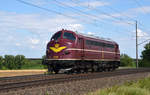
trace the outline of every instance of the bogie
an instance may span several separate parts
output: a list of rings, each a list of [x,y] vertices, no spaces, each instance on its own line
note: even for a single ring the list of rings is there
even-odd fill
[[[69,68],[69,70],[65,70],[67,71],[64,73],[70,74],[75,73],[79,73],[77,74],[81,73],[96,72],[103,72],[101,71],[107,72],[114,71],[117,67],[118,63],[117,65],[115,64],[119,62],[100,62],[88,61],[90,62],[86,61],[79,61],[76,63],[77,62],[73,62],[71,63],[75,63],[67,68]],[[57,64],[53,65],[48,65],[47,63],[48,67],[47,65],[48,69],[48,72],[55,72],[55,74],[58,74],[60,70],[61,66]],[[70,62],[72,61],[68,61]],[[67,64],[69,64],[68,62]]]

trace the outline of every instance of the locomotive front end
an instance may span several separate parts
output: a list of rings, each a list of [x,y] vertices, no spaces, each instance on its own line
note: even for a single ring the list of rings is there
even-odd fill
[[[43,62],[44,65],[45,63],[48,67],[48,71],[50,72],[55,71],[53,72],[58,73],[59,70],[62,69],[70,68],[72,65],[72,60],[70,60],[74,57],[74,53],[70,51],[68,51],[68,48],[73,48],[75,45],[76,37],[74,33],[70,31],[62,30],[60,31],[59,31],[53,35],[50,41],[51,42],[48,42],[46,50],[46,58]]]

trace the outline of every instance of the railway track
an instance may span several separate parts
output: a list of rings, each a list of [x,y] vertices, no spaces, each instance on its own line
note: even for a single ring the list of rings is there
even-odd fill
[[[150,72],[150,68],[143,68],[139,69],[123,69],[117,70],[113,72],[100,72],[94,73],[80,74],[66,75],[66,74],[50,75],[40,75],[24,76],[16,77],[4,78],[0,78],[0,93],[7,92],[14,90],[24,89],[25,88],[30,87],[34,87],[44,85],[56,84],[61,83],[72,81],[76,81],[81,80],[89,79],[102,78],[115,76],[124,75],[132,74],[137,73]],[[21,80],[19,81],[16,80]]]
[[[0,85],[8,84],[21,82],[25,82],[35,80],[47,79],[54,78],[58,78],[63,76],[66,74],[49,75],[39,74],[37,75],[30,75],[20,76],[10,77],[6,77],[0,78]]]

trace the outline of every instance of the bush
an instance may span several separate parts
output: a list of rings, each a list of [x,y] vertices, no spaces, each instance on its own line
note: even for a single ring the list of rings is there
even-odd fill
[[[144,51],[143,49],[141,57],[142,59],[139,64],[140,67],[150,67],[150,42],[144,46]]]
[[[3,58],[4,57],[0,56],[0,69],[4,68],[3,67]]]
[[[26,59],[25,60],[25,56],[22,55],[18,55],[16,56],[15,57],[15,64],[17,69],[21,69],[23,65],[24,65],[26,61],[25,61]]]
[[[136,65],[133,59],[126,54],[121,54],[120,63],[121,66],[134,67],[136,67]]]
[[[11,70],[14,69],[16,69],[15,61],[15,57],[12,55],[5,55],[4,64],[5,67]]]

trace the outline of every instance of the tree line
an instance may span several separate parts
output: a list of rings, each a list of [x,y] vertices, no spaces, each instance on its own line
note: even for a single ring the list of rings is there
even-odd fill
[[[17,56],[9,55],[5,55],[4,58],[1,56],[0,57],[0,69],[11,69],[9,70],[14,69],[21,69],[21,68],[26,62],[25,56],[21,55],[15,55]]]
[[[42,64],[42,60],[28,60],[27,57],[26,59],[24,55],[15,55],[17,56],[9,55],[5,55],[4,57],[0,56],[0,70],[5,70],[10,69],[8,70],[17,69],[42,69],[47,68],[43,65]]]

